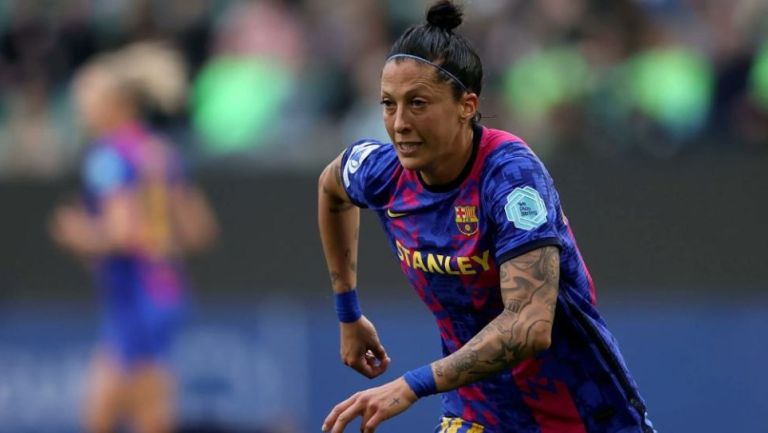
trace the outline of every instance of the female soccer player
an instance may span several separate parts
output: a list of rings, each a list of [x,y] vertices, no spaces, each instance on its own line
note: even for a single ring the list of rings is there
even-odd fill
[[[82,165],[83,204],[61,206],[54,212],[51,229],[54,239],[73,254],[87,259],[92,266],[103,303],[102,341],[90,368],[84,418],[85,430],[95,433],[117,431],[119,422],[126,417],[138,433],[163,433],[172,431],[174,415],[172,379],[165,361],[179,321],[185,284],[179,264],[180,254],[201,250],[211,243],[217,231],[216,223],[203,194],[186,180],[179,157],[169,144],[146,127],[142,118],[148,108],[169,111],[178,107],[184,98],[184,68],[173,52],[160,45],[140,44],[96,58],[79,72],[74,89],[78,111],[85,128],[94,138]]]
[[[477,119],[482,77],[482,64],[468,41],[452,31],[462,22],[461,12],[449,1],[439,1],[428,10],[427,23],[410,28],[394,43],[382,71],[381,89],[384,123],[393,144],[365,140],[354,143],[326,168],[319,180],[319,225],[341,327],[342,362],[370,378],[385,372],[390,361],[372,323],[360,313],[356,292],[357,233],[360,207],[375,210],[405,275],[434,315],[441,334],[444,357],[386,384],[360,392],[335,406],[323,423],[322,431],[340,433],[353,418],[361,417],[363,432],[373,432],[381,422],[408,409],[418,398],[441,392],[444,413],[438,432],[583,433],[653,432],[645,407],[614,340],[596,310],[594,288],[560,204],[553,182],[541,162],[521,139],[509,133],[480,126]]]

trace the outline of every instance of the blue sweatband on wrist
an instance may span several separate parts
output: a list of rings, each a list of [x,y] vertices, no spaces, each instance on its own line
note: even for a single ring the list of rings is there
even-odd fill
[[[419,398],[437,393],[437,388],[431,367],[432,366],[428,364],[419,368],[409,371],[403,375],[404,379],[416,395]]]
[[[335,294],[335,305],[336,311],[339,321],[346,323],[352,323],[358,320],[362,315],[358,302],[357,291],[354,289],[346,292]]]

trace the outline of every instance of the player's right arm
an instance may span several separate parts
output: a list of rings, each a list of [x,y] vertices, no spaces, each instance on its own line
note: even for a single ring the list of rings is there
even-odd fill
[[[99,215],[90,215],[81,204],[69,204],[60,206],[55,210],[51,223],[51,232],[55,241],[78,256],[101,256],[112,253],[126,253],[135,249],[138,223],[137,199],[130,168],[125,160],[114,149],[103,147],[90,152],[84,162],[83,182],[86,186],[99,200],[102,210]]]
[[[355,289],[357,282],[357,259],[360,212],[358,207],[353,204],[343,186],[341,172],[342,154],[329,164],[321,173],[318,184],[318,221],[322,244],[334,293],[338,295]],[[341,345],[340,354],[343,362],[369,378],[376,377],[385,371],[390,361],[373,325],[364,315],[356,321],[351,323],[340,322]]]
[[[342,185],[341,174],[341,154],[329,164],[323,171],[320,176],[318,188],[318,220],[323,248],[334,292],[339,293],[349,291],[356,287],[357,234],[359,229],[360,210],[351,201]]]
[[[89,215],[81,205],[70,204],[59,206],[54,212],[50,227],[52,236],[57,243],[74,254],[80,256],[88,257],[101,256],[110,253],[130,252],[133,247],[135,216],[134,201],[130,192],[121,192],[112,194],[104,200],[102,217],[96,217]]]

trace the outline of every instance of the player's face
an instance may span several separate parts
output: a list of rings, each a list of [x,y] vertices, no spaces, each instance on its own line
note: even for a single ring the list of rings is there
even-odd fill
[[[439,80],[434,67],[414,60],[388,61],[383,70],[381,82],[381,98],[385,126],[394,146],[400,162],[406,169],[419,170],[423,174],[438,173],[441,165],[454,159],[456,154],[461,152],[468,121],[474,113],[468,115],[466,103],[455,100],[452,87],[450,83]]]
[[[99,134],[110,128],[117,103],[116,87],[114,82],[107,73],[97,68],[91,67],[83,71],[79,74],[75,83],[74,92],[78,116],[84,127],[92,133]]]

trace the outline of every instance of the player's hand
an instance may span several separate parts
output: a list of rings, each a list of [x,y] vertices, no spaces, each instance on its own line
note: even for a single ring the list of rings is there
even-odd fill
[[[346,400],[336,405],[323,422],[322,428],[323,432],[342,433],[347,425],[358,416],[362,416],[361,433],[373,433],[382,422],[399,414],[407,409],[416,401],[417,397],[402,377],[381,386],[356,393]]]
[[[374,326],[365,316],[361,316],[360,319],[352,323],[340,323],[340,336],[341,346],[340,351],[341,359],[343,363],[369,378],[374,378],[385,372],[389,365],[390,359],[380,341]]]
[[[79,240],[84,236],[84,233],[88,231],[88,225],[91,224],[83,209],[79,207],[71,205],[62,205],[55,209],[49,223],[49,231],[54,241],[65,249],[75,250]]]

